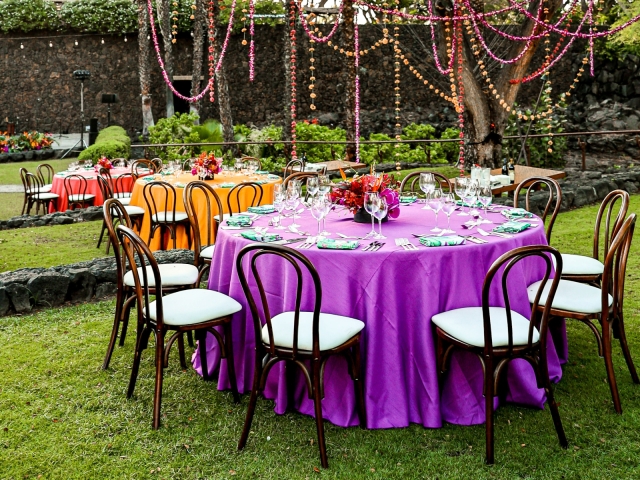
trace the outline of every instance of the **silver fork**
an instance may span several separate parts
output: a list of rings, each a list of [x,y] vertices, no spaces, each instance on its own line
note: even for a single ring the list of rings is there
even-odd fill
[[[406,238],[399,238],[397,239],[396,240],[396,245],[402,246],[404,250],[418,250],[418,248],[414,245]]]
[[[297,248],[301,249],[309,249],[316,244],[317,237],[309,237],[309,238]]]

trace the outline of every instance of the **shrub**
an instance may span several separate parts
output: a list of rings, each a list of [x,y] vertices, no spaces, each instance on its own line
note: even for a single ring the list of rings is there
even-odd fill
[[[179,113],[169,118],[163,118],[158,121],[155,126],[149,127],[149,142],[157,144],[177,144],[196,143],[200,142],[200,136],[194,129],[194,122],[200,118],[196,113]],[[194,157],[200,153],[200,147],[180,145],[181,146],[167,147],[162,149],[157,152],[158,156],[166,161],[179,159],[181,160]]]
[[[346,140],[346,131],[340,128],[334,129],[311,122],[301,122],[296,124],[296,130],[297,140],[302,141],[342,141]],[[330,161],[336,159],[344,158],[345,146],[337,144],[333,145],[327,144],[299,144],[297,147],[298,156],[306,155],[308,162],[312,163]]]
[[[58,27],[58,17],[54,3],[50,1],[40,0],[5,0],[0,2],[0,31],[6,33],[14,31],[29,32],[33,30],[52,30]]]
[[[78,158],[81,160],[89,160],[96,161],[101,157],[105,156],[110,159],[117,158],[130,158],[130,151],[131,141],[123,128],[118,126],[112,126],[104,129],[98,134],[95,144],[82,151]]]

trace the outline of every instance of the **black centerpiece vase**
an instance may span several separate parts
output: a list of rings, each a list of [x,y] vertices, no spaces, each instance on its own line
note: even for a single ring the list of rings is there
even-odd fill
[[[360,208],[354,215],[353,220],[357,223],[362,223],[371,224],[371,216],[364,208]],[[382,220],[382,224],[388,221],[388,215],[385,215]]]

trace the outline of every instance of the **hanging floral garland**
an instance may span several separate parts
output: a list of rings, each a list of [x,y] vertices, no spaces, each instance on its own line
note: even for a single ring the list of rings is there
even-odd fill
[[[296,110],[297,97],[296,90],[296,0],[290,0],[289,19],[289,34],[291,46],[290,58],[291,96],[291,159],[297,159],[296,142],[297,135],[296,132]]]

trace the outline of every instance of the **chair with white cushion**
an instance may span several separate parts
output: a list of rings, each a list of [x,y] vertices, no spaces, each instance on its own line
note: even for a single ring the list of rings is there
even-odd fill
[[[529,177],[521,182],[516,188],[514,192],[514,207],[518,208],[520,197],[520,192],[523,188],[526,189],[525,198],[525,209],[533,213],[538,212],[532,212],[531,193],[539,191],[541,192],[540,187],[545,187],[546,193],[548,197],[546,204],[540,216],[544,224],[550,213],[550,219],[546,228],[546,233],[547,241],[550,242],[553,226],[560,210],[562,199],[562,194],[560,186],[556,180],[549,177]]]
[[[176,236],[178,228],[183,228],[187,237],[189,248],[191,248],[191,229],[189,219],[186,212],[177,210],[177,195],[174,187],[169,183],[161,181],[154,181],[146,184],[143,189],[143,196],[147,205],[150,216],[150,231],[147,244],[150,244],[155,234],[156,230],[160,230],[160,249],[165,250],[164,239],[165,231],[168,231],[173,242],[173,248],[176,249]]]
[[[104,202],[115,197],[109,183],[110,176],[107,169],[101,169],[100,174],[97,178],[98,184],[100,188]],[[124,208],[136,229],[140,232],[145,211],[142,207],[127,205],[119,199],[118,200],[122,203]],[[106,220],[103,215],[103,222],[97,246],[99,249],[102,242],[104,234],[107,230],[107,225]],[[111,242],[111,238],[107,235],[107,244],[106,253],[109,253]]]
[[[286,361],[287,377],[297,366],[301,369],[306,381],[309,398],[313,399],[321,463],[324,468],[328,467],[321,401],[324,395],[322,376],[325,363],[332,355],[342,355],[346,357],[354,384],[360,427],[366,428],[363,383],[361,378],[360,355],[360,336],[364,326],[363,321],[343,316],[321,313],[322,301],[322,287],[319,275],[309,260],[299,252],[288,247],[269,244],[250,244],[241,250],[236,260],[236,268],[253,317],[256,347],[253,384],[244,426],[238,446],[240,450],[245,447],[255,410],[258,394],[263,392],[271,369],[279,361]],[[274,262],[281,264],[282,270],[293,267],[295,275],[291,283],[297,283],[295,310],[283,312],[271,318],[267,297],[285,296],[286,292],[279,296],[271,289],[267,296],[260,271],[261,260],[269,261],[271,269]],[[314,295],[310,298],[305,298],[305,302],[314,303],[313,311],[301,311],[303,276],[312,280]],[[248,277],[244,269],[250,272]]]
[[[133,186],[137,178],[131,173],[124,173],[117,176],[113,179],[113,183],[110,184],[113,186],[113,197],[118,199],[122,203],[125,205],[129,205],[131,199],[132,191]]]
[[[263,189],[260,184],[253,182],[243,182],[233,187],[229,192],[227,199],[227,204],[229,215],[237,214],[245,211],[248,207],[261,205],[263,195]]]
[[[563,260],[563,279],[587,283],[595,286],[599,286],[604,269],[604,265],[600,259],[605,259],[609,250],[611,243],[625,220],[629,204],[629,194],[622,190],[614,190],[605,197],[599,208],[594,229],[592,257],[573,254],[562,254]],[[612,219],[617,201],[621,202],[616,216]]]
[[[41,164],[37,166],[37,175],[40,180],[43,184],[41,192],[51,192],[52,184],[55,172],[53,167],[49,164]]]
[[[600,287],[563,279],[559,283],[557,291],[551,302],[550,317],[561,319],[569,318],[584,322],[595,335],[599,354],[604,360],[614,407],[617,413],[622,413],[621,404],[615,374],[612,356],[612,338],[618,338],[628,368],[634,383],[640,383],[627,343],[623,315],[624,288],[627,262],[636,220],[636,214],[631,214],[624,222],[613,239],[605,259]],[[539,281],[528,287],[530,301],[533,301],[535,293],[539,287]],[[539,301],[539,310],[545,307],[549,302],[545,291]],[[596,328],[599,323],[600,329]]]
[[[103,206],[103,214],[110,240],[114,247],[114,252],[116,263],[117,293],[113,328],[102,368],[107,370],[117,339],[120,332],[120,346],[124,345],[131,308],[136,300],[135,291],[135,281],[134,274],[131,270],[127,271],[127,264],[116,231],[117,225],[123,225],[132,229],[132,222],[127,212],[128,207],[124,206],[116,199],[108,199]],[[167,294],[195,287],[198,279],[198,269],[192,264],[160,264],[158,268],[162,279],[162,294]],[[182,366],[186,369],[186,362],[184,354],[183,340],[179,338],[180,361]],[[155,277],[149,277],[150,284],[149,288],[152,294],[157,294],[155,287]],[[188,335],[190,346],[193,339]]]
[[[239,401],[235,375],[231,331],[231,320],[233,315],[242,309],[241,305],[231,297],[215,291],[195,288],[180,291],[163,296],[162,273],[151,251],[139,236],[129,228],[121,224],[116,229],[128,266],[135,267],[137,259],[141,266],[130,270],[134,281],[133,288],[137,306],[138,328],[134,358],[127,394],[127,399],[133,395],[143,351],[147,348],[150,335],[155,334],[155,364],[156,368],[153,419],[153,428],[158,429],[160,425],[163,378],[164,369],[168,367],[168,358],[171,346],[176,340],[181,341],[185,332],[194,332],[198,340],[204,378],[210,380],[206,360],[206,334],[211,333],[218,340],[222,357],[226,359],[234,400]],[[217,331],[216,327],[223,328],[224,336]],[[155,299],[151,302],[151,295],[155,295]]]
[[[63,185],[68,201],[68,207],[73,210],[77,206],[81,208],[85,208],[93,205],[95,200],[95,195],[87,193],[88,187],[88,182],[86,177],[76,174],[65,176]]]
[[[544,388],[560,445],[565,449],[568,445],[549,378],[547,359],[547,337],[550,308],[537,308],[544,287],[552,299],[561,278],[549,279],[554,267],[551,258],[555,259],[558,273],[562,268],[562,260],[559,252],[552,247],[539,245],[517,248],[504,254],[493,263],[485,278],[482,289],[482,306],[461,308],[434,315],[431,320],[435,327],[437,343],[436,352],[440,384],[452,352],[456,349],[467,350],[477,355],[483,367],[486,423],[486,463],[494,464],[494,397],[499,395],[504,398],[509,361],[517,358],[526,360],[535,370],[538,388]],[[545,264],[545,273],[533,295],[533,305],[530,319],[511,309],[511,301],[517,292],[508,292],[508,281],[510,272],[520,262],[539,262]],[[491,288],[495,278],[501,286],[504,307],[490,305]],[[524,296],[526,292],[519,292]]]
[[[49,192],[42,191],[43,186],[41,180],[35,175],[26,171],[27,170],[21,167],[20,172],[25,190],[25,202],[23,208],[23,215],[26,207],[26,214],[30,214],[31,208],[35,203],[36,209],[36,216],[39,212],[41,206],[44,214],[48,213],[49,207],[51,203],[57,202],[59,195]]]
[[[204,274],[210,267],[215,247],[214,243],[217,233],[219,222],[214,220],[214,216],[223,210],[222,202],[212,186],[202,181],[194,181],[188,183],[184,189],[183,196],[183,202],[190,221],[193,234],[194,256],[194,264],[200,272],[198,283]]]

